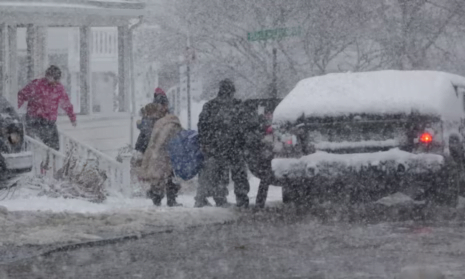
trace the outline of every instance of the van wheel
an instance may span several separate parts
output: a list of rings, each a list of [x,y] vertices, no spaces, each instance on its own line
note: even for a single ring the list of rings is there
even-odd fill
[[[309,202],[309,194],[306,190],[305,185],[304,183],[298,183],[294,184],[287,184],[287,186],[282,186],[282,199],[284,204],[294,203],[294,204],[299,206],[308,204]]]
[[[436,177],[435,175],[431,188],[426,191],[426,200],[429,204],[441,206],[456,207],[458,203],[459,193],[460,186],[462,182],[461,176],[462,168],[458,167],[462,164],[457,164],[454,162],[450,162],[452,163],[447,164],[444,170],[440,172]]]
[[[295,194],[293,190],[288,186],[282,186],[282,200],[284,204],[288,204],[295,201]]]
[[[456,185],[459,195],[464,195],[465,193],[465,154],[463,144],[457,136],[452,136],[449,140],[449,148],[451,157],[453,160],[455,165],[456,171],[454,175],[456,176]]]

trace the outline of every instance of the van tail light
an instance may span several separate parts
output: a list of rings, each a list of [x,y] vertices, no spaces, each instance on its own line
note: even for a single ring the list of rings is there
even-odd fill
[[[426,132],[422,134],[419,139],[419,142],[425,144],[430,144],[433,140],[433,138],[431,134]]]
[[[280,134],[278,137],[278,141],[280,142],[286,146],[292,146],[296,144],[297,143],[297,139],[294,135],[286,133],[287,134]]]
[[[266,135],[270,135],[273,134],[273,130],[272,126],[268,126],[266,129],[265,133]]]
[[[297,144],[297,139],[295,135],[288,135],[290,136],[286,137],[284,141],[283,141],[286,145],[293,146]]]

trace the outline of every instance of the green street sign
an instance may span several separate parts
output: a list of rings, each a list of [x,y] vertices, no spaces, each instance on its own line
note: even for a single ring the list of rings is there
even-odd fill
[[[282,39],[288,37],[290,37],[301,36],[302,32],[300,25],[299,27],[285,28],[280,28],[264,30],[257,31],[253,32],[249,32],[247,33],[247,37],[248,41],[254,41],[275,40]]]

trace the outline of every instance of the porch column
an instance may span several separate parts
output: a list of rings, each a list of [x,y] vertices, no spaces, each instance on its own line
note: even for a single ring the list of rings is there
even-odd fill
[[[130,61],[129,59],[131,54],[130,50],[129,41],[129,28],[126,26],[119,26],[118,29],[118,76],[119,74],[118,82],[118,86],[119,92],[118,96],[119,106],[119,111],[123,112],[129,112],[130,110],[129,106],[130,102],[130,71]]]
[[[35,39],[36,47],[35,51],[36,51],[34,59],[34,74],[36,78],[44,76],[48,61],[47,46],[47,34],[48,30],[47,27],[41,26],[37,26],[35,29]]]
[[[80,29],[80,106],[82,114],[92,114],[92,107],[91,84],[90,58],[91,54],[91,28],[88,26],[81,26]]]
[[[17,94],[19,90],[18,85],[18,66],[17,43],[17,26],[8,26],[8,31],[9,53],[9,70],[8,68],[9,76],[9,100],[13,107],[17,108]]]
[[[47,27],[41,26],[35,26],[28,23],[26,33],[27,55],[27,77],[28,81],[41,77],[45,74],[46,64],[48,59],[47,50]]]
[[[8,47],[7,40],[7,28],[6,24],[0,24],[0,94],[1,96],[5,96],[7,92],[7,60],[7,45]]]
[[[36,43],[35,28],[32,24],[28,24],[27,27],[26,34],[27,54],[26,58],[27,64],[27,80],[28,82],[34,79],[35,77],[35,59],[34,59],[36,52]]]

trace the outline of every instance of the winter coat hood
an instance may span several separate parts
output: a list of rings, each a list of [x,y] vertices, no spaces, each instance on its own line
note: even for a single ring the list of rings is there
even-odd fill
[[[164,117],[168,114],[168,109],[166,105],[159,103],[153,103],[149,104],[145,107],[146,113],[147,118],[156,119],[160,119]]]
[[[236,91],[234,84],[230,79],[225,79],[220,82],[219,90],[218,94],[218,98],[225,99],[229,99],[233,98]]]

